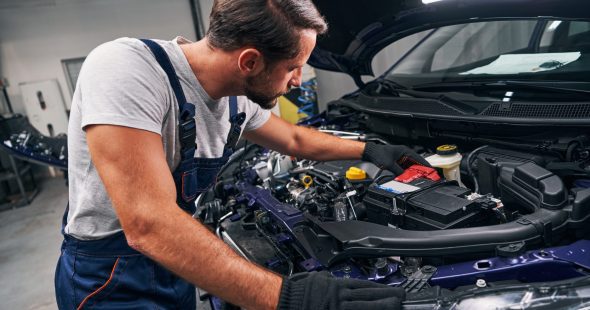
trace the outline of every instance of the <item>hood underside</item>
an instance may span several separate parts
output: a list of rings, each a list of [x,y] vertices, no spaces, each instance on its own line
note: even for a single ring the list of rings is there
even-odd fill
[[[402,1],[376,0],[361,4],[354,0],[329,1],[325,0],[314,0],[315,4],[326,19],[329,25],[328,33],[320,37],[308,63],[313,66],[320,69],[346,73],[352,76],[372,75],[371,62],[374,56],[387,45],[404,37],[421,31],[447,25],[466,23],[475,21],[532,18],[579,19],[590,19],[590,2],[575,0],[440,0],[426,4],[421,0],[406,0]]]

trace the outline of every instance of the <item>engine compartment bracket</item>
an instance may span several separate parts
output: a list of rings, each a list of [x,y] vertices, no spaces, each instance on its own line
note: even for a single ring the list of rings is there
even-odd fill
[[[401,285],[405,290],[408,293],[418,292],[424,288],[430,287],[428,282],[432,276],[436,273],[437,269],[435,266],[425,265],[409,276]]]

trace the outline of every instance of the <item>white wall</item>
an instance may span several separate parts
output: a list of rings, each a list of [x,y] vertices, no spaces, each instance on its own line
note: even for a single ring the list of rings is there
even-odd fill
[[[57,0],[51,5],[32,7],[24,5],[19,7],[0,9],[0,77],[6,77],[10,84],[8,91],[15,112],[25,113],[18,83],[49,79],[58,79],[68,110],[71,102],[71,95],[60,60],[69,58],[84,57],[95,47],[102,43],[123,36],[171,39],[180,34],[191,40],[196,38],[188,0]]]
[[[204,33],[206,33],[207,29],[209,28],[209,24],[210,20],[209,18],[213,5],[213,0],[198,0],[198,5],[201,5],[200,6],[204,29]]]

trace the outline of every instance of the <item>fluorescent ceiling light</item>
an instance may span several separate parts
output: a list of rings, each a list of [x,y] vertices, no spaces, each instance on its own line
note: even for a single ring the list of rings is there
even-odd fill
[[[440,1],[443,1],[441,0],[422,0],[423,5],[424,4],[428,4]]]

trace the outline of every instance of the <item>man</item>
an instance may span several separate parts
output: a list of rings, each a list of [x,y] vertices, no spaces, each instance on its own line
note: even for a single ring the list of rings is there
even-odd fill
[[[287,154],[318,160],[357,159],[362,158],[399,173],[398,159],[410,158],[423,163],[420,157],[405,147],[376,145],[344,140],[290,124],[274,116],[268,110],[276,103],[276,98],[301,83],[301,70],[315,45],[317,35],[325,32],[327,25],[310,0],[216,0],[212,11],[210,28],[205,39],[193,43],[179,37],[172,41],[155,41],[124,38],[98,46],[87,58],[81,71],[72,104],[69,128],[69,209],[64,216],[64,241],[55,279],[57,301],[60,309],[84,308],[111,309],[136,308],[195,309],[195,285],[234,304],[250,309],[398,309],[403,290],[365,281],[336,279],[325,273],[303,273],[286,279],[240,257],[191,216],[196,195],[210,185],[220,167],[227,159],[240,135],[251,141]]]

